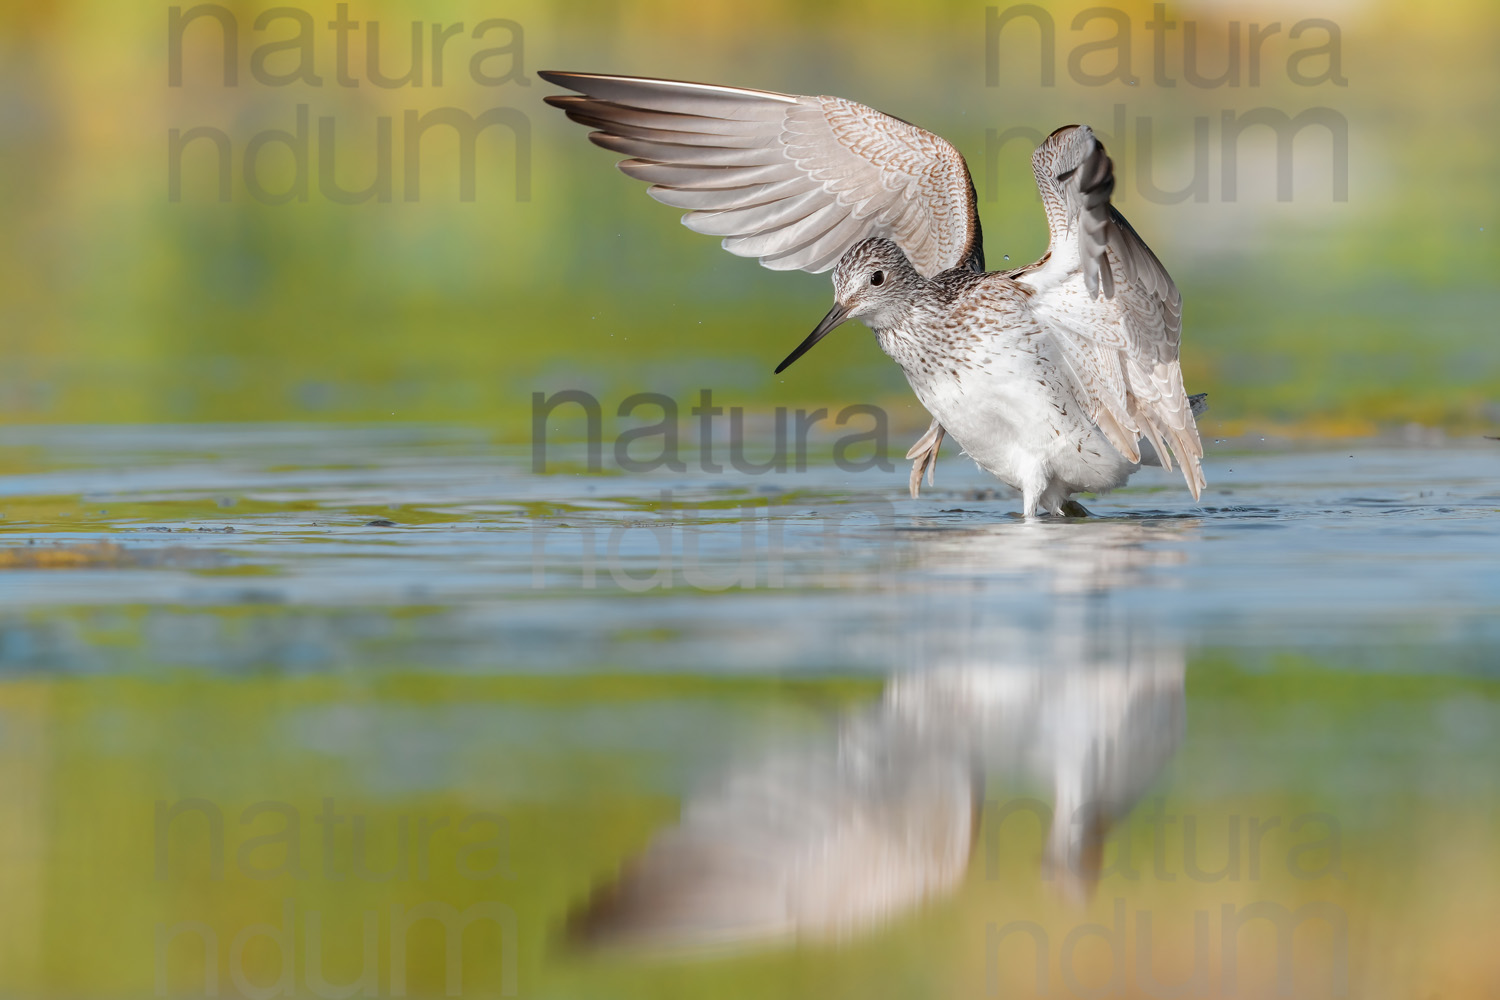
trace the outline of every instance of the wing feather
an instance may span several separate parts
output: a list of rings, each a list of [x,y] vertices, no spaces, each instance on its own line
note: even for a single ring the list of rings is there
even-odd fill
[[[797,179],[798,171],[794,164],[784,162],[754,165],[733,165],[626,159],[618,164],[619,169],[628,175],[652,184],[680,189],[710,190],[739,188],[751,184],[770,183]]]
[[[760,233],[790,225],[827,206],[821,192],[808,189],[799,194],[793,193],[771,201],[710,213],[690,213],[684,217],[683,224],[694,231],[708,235],[730,237],[742,233]]]
[[[1095,408],[1111,426],[1091,414],[1122,455],[1139,462],[1139,438],[1149,438],[1169,470],[1174,456],[1195,499],[1206,485],[1201,466],[1202,448],[1191,405],[1183,387],[1179,359],[1182,308],[1180,293],[1161,262],[1109,200],[1115,184],[1111,159],[1087,126],[1071,126],[1055,131],[1033,154],[1033,168],[1047,217],[1050,237],[1047,255],[1014,277],[1033,288],[1032,311],[1066,348],[1066,355]],[[1083,350],[1084,343],[1095,347],[1094,353]],[[1123,447],[1117,433],[1130,439]]]
[[[811,187],[805,179],[799,178],[794,181],[771,184],[751,184],[738,189],[698,190],[676,189],[657,186],[648,188],[646,193],[654,199],[672,207],[696,210],[711,205],[715,212],[767,204],[807,192]]]
[[[653,139],[636,136],[613,135],[600,131],[589,133],[589,138],[594,144],[631,158],[661,162],[691,162],[696,165],[744,167],[786,163],[786,156],[781,150],[770,147],[716,147],[698,144],[685,144],[669,140]]]
[[[851,245],[863,238],[862,234],[866,228],[861,219],[847,218],[829,230],[798,248],[761,260],[764,265],[773,269],[783,270],[800,269],[818,273],[832,267]]]
[[[724,248],[775,269],[828,270],[851,244],[874,235],[894,240],[925,276],[960,266],[983,271],[981,236],[972,183],[963,157],[941,137],[860,104],[833,97],[808,97],[666,80],[547,71],[538,75],[577,94],[546,97],[572,119],[595,130],[590,137],[596,144],[628,157],[618,164],[624,173],[653,185],[649,193],[659,201],[687,210],[683,223],[696,231],[722,236]]]

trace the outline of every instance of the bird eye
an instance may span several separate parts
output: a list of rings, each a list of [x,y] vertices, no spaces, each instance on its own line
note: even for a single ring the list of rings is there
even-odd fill
[[[870,284],[873,286],[879,286],[884,283],[885,277],[884,272],[880,270],[876,270],[870,277]]]

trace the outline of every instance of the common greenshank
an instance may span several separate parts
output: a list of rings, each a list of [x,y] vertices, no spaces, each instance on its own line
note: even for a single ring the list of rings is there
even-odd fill
[[[941,137],[869,107],[837,97],[810,97],[669,80],[544,71],[541,78],[577,93],[545,98],[591,131],[592,142],[627,157],[618,164],[623,173],[649,183],[652,198],[683,210],[689,229],[722,237],[724,248],[774,269],[834,270],[835,305],[777,370],[778,374],[846,319],[862,319],[874,332],[883,350],[899,364],[933,423],[911,451],[910,493],[916,498],[924,471],[930,485],[940,444],[950,434],[977,464],[1022,493],[1025,516],[1082,513],[1072,494],[1113,490],[1144,464],[1179,465],[1195,500],[1205,485],[1196,422],[1204,397],[1185,394],[1180,370],[1181,296],[1166,269],[1111,202],[1113,163],[1088,126],[1065,126],[1052,133],[1032,156],[1050,234],[1048,251],[1033,264],[1003,272],[986,272],[974,188],[964,157]]]

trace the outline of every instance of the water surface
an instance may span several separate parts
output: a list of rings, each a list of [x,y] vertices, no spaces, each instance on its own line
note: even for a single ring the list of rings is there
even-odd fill
[[[245,993],[287,979],[299,995],[371,975],[372,992],[439,996],[456,973],[472,995],[593,996],[1020,994],[1160,994],[1159,984],[1195,981],[1197,994],[1273,995],[1283,970],[1293,995],[1477,995],[1500,984],[1491,938],[1500,890],[1494,760],[1500,759],[1500,452],[1490,443],[1217,451],[1199,504],[1171,476],[1148,470],[1128,489],[1087,502],[1096,519],[1022,522],[1016,498],[946,452],[934,488],[909,501],[901,471],[737,476],[532,475],[527,455],[463,428],[182,427],[8,429],[0,443],[0,859],[1,996],[129,996]],[[414,917],[427,906],[481,907],[453,966],[437,924]],[[924,844],[947,862],[918,865],[870,846]],[[597,929],[595,950],[568,943],[568,922]],[[805,892],[793,917],[775,884]],[[854,889],[891,887],[876,903]]]

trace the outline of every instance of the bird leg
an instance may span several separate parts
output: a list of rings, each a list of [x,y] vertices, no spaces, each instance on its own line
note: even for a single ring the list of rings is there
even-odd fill
[[[946,432],[937,419],[933,418],[930,427],[924,434],[909,450],[905,457],[914,462],[909,479],[910,496],[914,499],[918,498],[920,485],[925,470],[928,486],[933,485],[935,465],[940,447]]]

